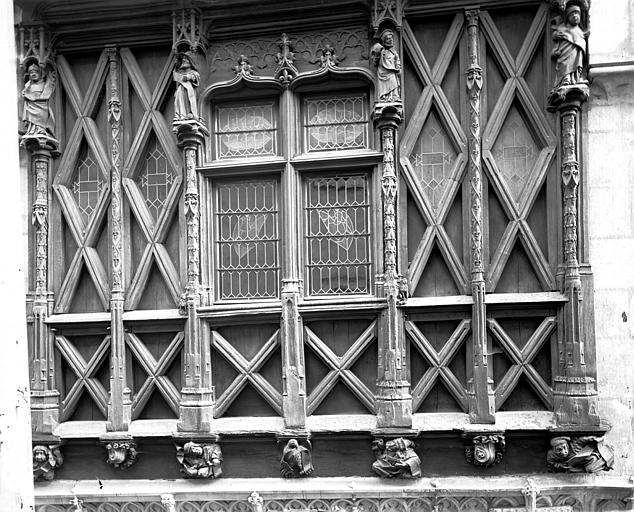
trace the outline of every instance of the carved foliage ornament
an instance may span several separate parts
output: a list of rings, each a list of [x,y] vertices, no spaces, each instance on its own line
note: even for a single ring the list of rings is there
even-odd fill
[[[505,448],[505,440],[503,435],[499,434],[491,435],[479,435],[472,438],[471,444],[465,448],[465,455],[467,462],[478,466],[489,467],[498,463],[502,460]]]
[[[293,64],[295,58],[295,54],[291,49],[291,42],[287,35],[283,33],[279,42],[280,50],[277,54],[278,67],[275,73],[275,78],[279,80],[284,86],[288,86],[293,79],[297,76],[298,71]]]
[[[589,436],[573,437],[562,436],[553,438],[550,442],[550,448],[547,454],[547,463],[550,472],[576,473],[596,473],[600,471],[607,471],[613,469],[614,459],[613,449],[605,443],[602,437]]]
[[[54,470],[60,467],[63,463],[63,457],[59,448],[59,445],[35,445],[32,450],[33,466],[33,477],[34,481],[42,480],[51,481],[54,477]]]
[[[283,450],[282,457],[280,463],[280,472],[284,478],[297,478],[309,476],[314,471],[312,463],[312,445],[309,440],[304,440],[301,445],[297,439],[290,439],[287,443]]]
[[[135,442],[129,441],[113,441],[106,444],[105,448],[106,448],[108,455],[107,462],[116,468],[125,469],[129,467],[135,463],[138,455]]]
[[[373,441],[372,447],[376,460],[372,465],[373,471],[379,476],[383,478],[419,478],[422,476],[420,459],[414,450],[415,446],[414,442],[408,439],[400,438],[387,440],[379,439]]]
[[[181,446],[177,446],[177,459],[181,466],[180,470],[186,478],[194,478],[198,479],[209,478],[213,479],[218,478],[222,475],[222,463],[223,461],[221,447],[216,443],[198,443],[190,441]]]

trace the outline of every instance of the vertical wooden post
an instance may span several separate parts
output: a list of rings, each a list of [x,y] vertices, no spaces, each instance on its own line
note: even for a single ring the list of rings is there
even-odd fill
[[[110,395],[108,405],[108,431],[116,432],[128,430],[131,419],[131,393],[126,381],[125,337],[123,322],[123,314],[125,294],[124,285],[123,245],[125,236],[122,217],[121,150],[122,131],[120,89],[120,60],[117,48],[107,48],[109,67],[109,83],[108,118],[110,126],[110,149],[111,167],[110,178],[111,200],[110,204],[111,286],[110,306],[111,314],[111,354]]]
[[[483,230],[481,152],[480,111],[482,81],[482,70],[479,64],[478,31],[479,10],[470,10],[466,12],[467,26],[467,43],[469,66],[466,72],[469,103],[469,161],[468,159],[470,186],[471,270],[471,285],[473,301],[472,311],[473,375],[469,382],[469,414],[471,423],[495,423],[494,408],[495,403],[491,379],[489,375],[486,326],[486,308],[482,234]]]
[[[301,196],[296,173],[289,162],[292,150],[295,146],[295,135],[293,129],[286,129],[284,134],[286,138],[287,162],[282,178],[282,188],[286,209],[283,219],[284,258],[281,297],[282,295],[282,314],[280,331],[282,352],[283,389],[282,402],[285,426],[288,429],[304,429],[306,424],[306,400],[303,340],[303,327],[298,307],[302,284],[297,256],[299,252],[299,238],[296,221],[302,217],[298,209],[298,201]],[[294,117],[292,92],[287,87],[282,94],[282,114],[288,127],[292,126]]]
[[[49,288],[49,181],[52,158],[59,155],[58,148],[59,144],[53,133],[54,127],[52,117],[48,119],[29,120],[25,128],[26,132],[21,138],[21,146],[27,149],[33,174],[34,194],[31,219],[34,229],[34,241],[35,267],[32,315],[32,328],[30,340],[31,413],[33,431],[40,434],[51,434],[59,421],[59,393],[55,388],[53,341],[53,335],[45,322],[53,307],[53,295]],[[28,71],[33,66],[39,70],[40,75],[39,82],[45,81],[44,87],[38,97],[47,103],[47,109],[51,110],[48,102],[52,101],[55,84],[53,78],[55,71],[52,48],[48,44],[48,35],[43,25],[27,27],[20,27],[20,66],[23,71]],[[25,96],[24,101],[33,101],[31,93]]]
[[[403,279],[398,273],[396,200],[398,185],[395,165],[398,127],[402,121],[402,105],[400,101],[391,103],[376,103],[373,118],[380,135],[383,154],[381,185],[382,196],[384,268],[382,283],[387,307],[381,314],[380,322],[377,393],[377,424],[379,428],[392,427],[409,428],[412,424],[412,406],[402,313],[399,306],[403,293]]]
[[[209,331],[201,326],[201,321],[198,316],[197,309],[200,304],[200,256],[199,197],[197,167],[199,149],[202,145],[207,129],[199,120],[191,119],[174,125],[178,143],[183,153],[185,176],[184,207],[186,220],[187,262],[187,279],[185,289],[181,302],[181,311],[188,316],[185,324],[184,371],[184,386],[181,392],[181,398],[178,430],[184,432],[210,432],[213,415],[213,399]]]

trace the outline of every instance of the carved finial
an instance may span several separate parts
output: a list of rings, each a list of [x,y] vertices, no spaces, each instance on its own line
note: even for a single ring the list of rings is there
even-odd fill
[[[254,512],[263,512],[264,510],[263,504],[264,502],[263,498],[262,498],[258,492],[255,491],[254,490],[248,498],[248,502],[252,505]]]
[[[201,11],[196,8],[179,9],[172,12],[173,32],[173,49],[176,53],[189,51],[194,52],[198,51],[205,52],[207,45],[206,39],[203,35],[203,20]]]
[[[304,440],[302,445],[295,439],[290,439],[284,448],[280,464],[280,472],[284,478],[296,478],[308,476],[313,473],[312,456],[311,452],[312,446],[309,440]]]
[[[33,477],[34,481],[43,480],[51,481],[54,477],[54,470],[60,467],[63,463],[63,458],[58,445],[35,445],[32,450],[33,468]]]
[[[336,50],[329,44],[325,44],[323,48],[318,48],[321,53],[320,60],[322,68],[325,68],[337,66],[339,59],[336,54]]]
[[[607,471],[613,469],[614,459],[614,453],[612,448],[604,442],[603,437],[585,436],[572,438],[563,436],[551,439],[547,457],[547,463],[550,472],[578,473],[596,473],[600,471]]]
[[[251,76],[253,71],[253,67],[249,63],[248,58],[244,54],[240,54],[237,65],[233,67],[234,72],[238,75],[247,76]]]
[[[295,59],[295,54],[291,49],[291,43],[286,33],[283,33],[279,42],[280,51],[277,54],[278,66],[274,76],[285,86],[288,86],[293,79],[297,76],[298,71],[293,64]]]
[[[402,0],[373,0],[372,15],[372,26],[374,30],[374,35],[377,36],[379,32],[379,29],[386,21],[392,25],[398,30],[400,30],[402,25]]]
[[[187,478],[194,478],[198,479],[209,478],[216,479],[222,475],[222,464],[223,460],[221,448],[217,443],[198,443],[191,441],[182,446],[177,447],[177,459],[181,466],[180,472]]]
[[[165,511],[166,512],[176,512],[176,502],[173,494],[161,494],[161,503]]]
[[[137,450],[137,446],[134,441],[122,440],[117,441],[113,440],[104,445],[108,453],[107,462],[116,468],[125,469],[131,466],[136,462],[138,454]]]
[[[420,459],[414,450],[415,446],[413,441],[402,438],[391,439],[386,442],[382,439],[375,440],[372,444],[372,449],[377,460],[373,463],[372,468],[377,475],[384,478],[419,478],[422,476]]]
[[[471,440],[471,445],[465,448],[465,459],[470,463],[478,466],[489,467],[498,463],[502,460],[505,449],[505,440],[503,434],[491,434],[489,435],[480,435],[474,436]]]

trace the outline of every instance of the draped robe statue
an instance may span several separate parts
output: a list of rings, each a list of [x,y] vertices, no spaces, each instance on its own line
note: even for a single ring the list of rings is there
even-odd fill
[[[173,79],[177,85],[174,98],[174,120],[177,121],[192,119],[199,120],[199,115],[196,94],[196,90],[200,81],[200,75],[193,65],[191,58],[186,54],[182,54],[178,60],[176,68],[173,73]]]
[[[46,75],[45,70],[36,63],[32,63],[27,69],[29,79],[26,83],[22,93],[24,100],[22,119],[24,123],[24,137],[39,137],[54,138],[54,118],[53,111],[51,107],[51,99],[54,92],[54,83],[52,79]]]
[[[394,47],[394,37],[391,30],[384,30],[380,38],[381,42],[374,45],[371,50],[371,54],[375,65],[377,68],[377,97],[379,102],[397,102],[401,100],[400,81],[401,64],[399,56]]]
[[[553,38],[555,46],[552,52],[553,59],[556,59],[556,77],[554,88],[556,89],[563,86],[573,85],[584,81],[583,74],[584,59],[587,49],[586,39],[587,33],[582,30],[579,25],[581,20],[581,10],[579,6],[575,5],[571,5],[566,9],[565,16],[565,22],[559,24],[553,28]]]

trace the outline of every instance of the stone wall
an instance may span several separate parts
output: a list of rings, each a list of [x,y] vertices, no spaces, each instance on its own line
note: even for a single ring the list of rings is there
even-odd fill
[[[588,109],[586,143],[586,168],[588,200],[588,218],[590,260],[595,278],[595,306],[598,383],[602,414],[613,426],[607,437],[617,453],[615,473],[626,475],[634,473],[634,415],[633,411],[634,391],[634,0],[594,0],[590,12],[591,35],[589,45],[592,86]]]

